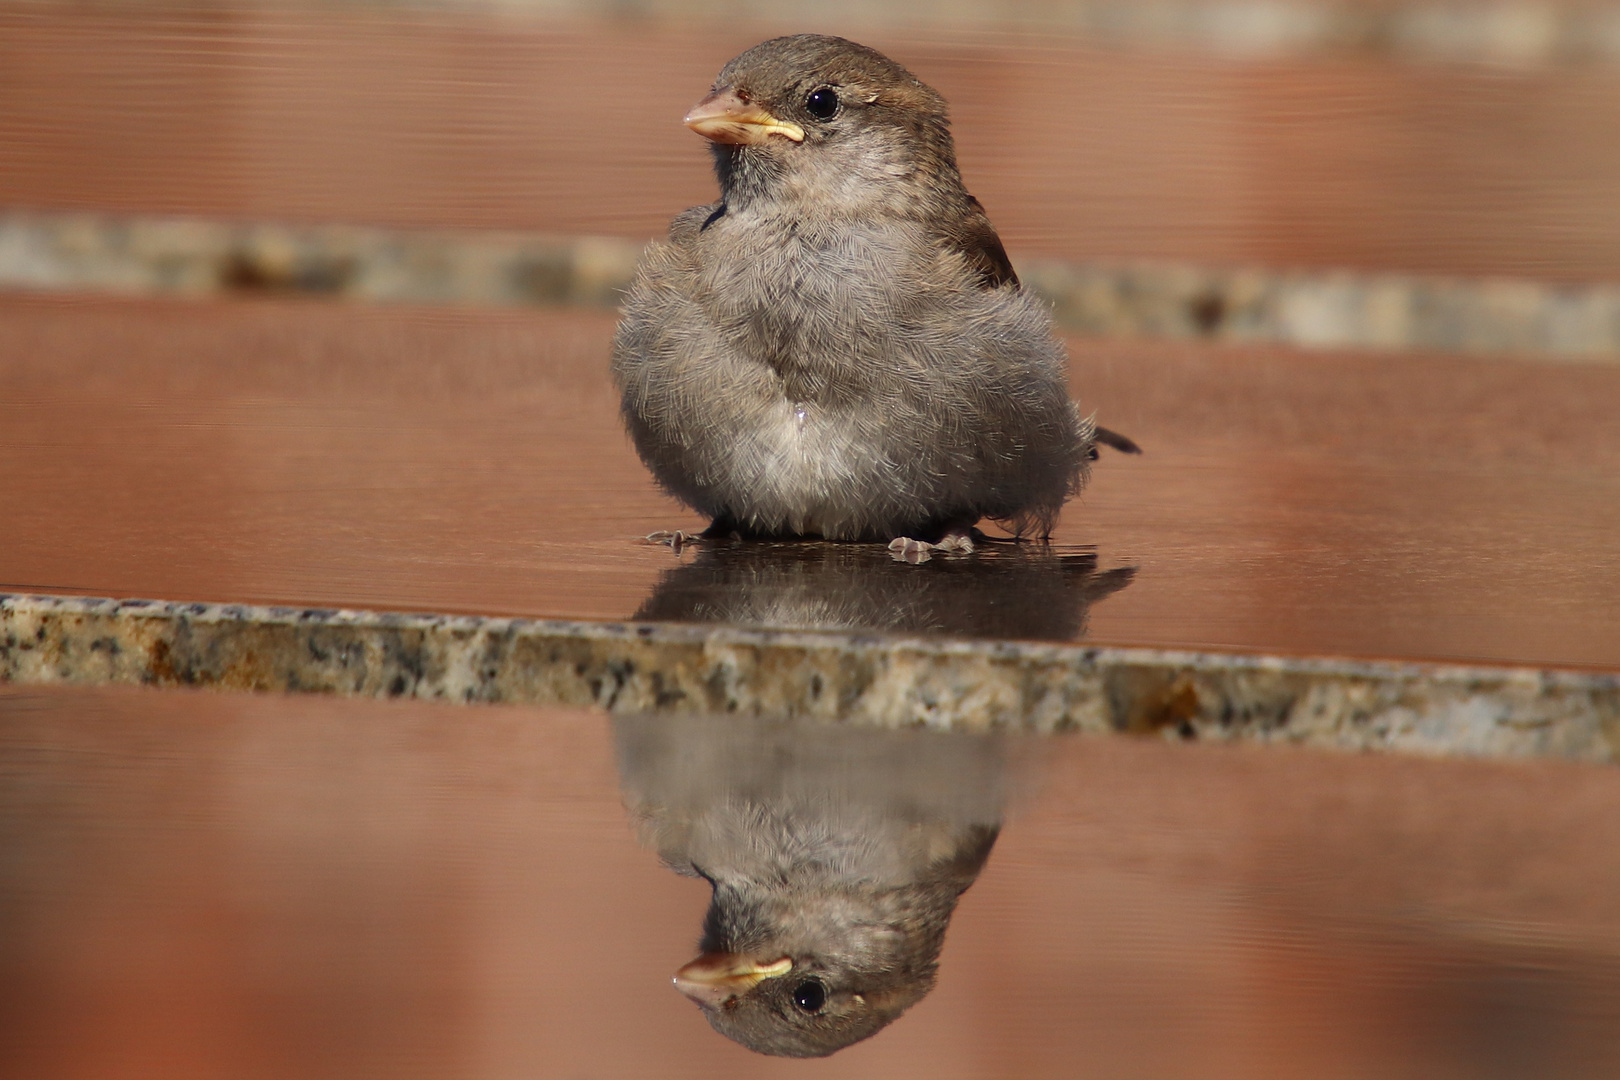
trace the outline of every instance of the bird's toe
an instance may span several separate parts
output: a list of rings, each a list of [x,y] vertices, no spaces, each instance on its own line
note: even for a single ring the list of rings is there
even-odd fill
[[[698,537],[680,530],[660,530],[649,534],[645,538],[648,543],[657,544],[668,546],[678,555],[683,547],[696,541]]]
[[[935,545],[908,537],[897,537],[889,543],[890,556],[898,561],[914,564],[919,564],[930,560]]]

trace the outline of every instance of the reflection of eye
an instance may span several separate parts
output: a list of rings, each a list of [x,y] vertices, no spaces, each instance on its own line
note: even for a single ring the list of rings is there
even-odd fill
[[[816,119],[825,121],[831,119],[838,111],[840,102],[836,91],[829,87],[822,87],[811,92],[806,99],[806,109]]]
[[[795,987],[792,994],[794,1002],[798,1008],[807,1013],[814,1014],[820,1011],[826,1002],[826,990],[821,982],[814,980],[808,980]]]

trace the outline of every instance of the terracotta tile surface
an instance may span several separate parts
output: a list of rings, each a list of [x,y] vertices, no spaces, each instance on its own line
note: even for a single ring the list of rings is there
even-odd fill
[[[310,301],[176,302],[11,299],[0,304],[0,590],[624,620],[646,605],[662,619],[701,618],[688,572],[696,557],[637,541],[651,531],[705,524],[655,490],[622,433],[606,372],[609,314],[356,308]],[[1103,643],[1620,667],[1620,631],[1611,597],[1620,593],[1620,428],[1612,421],[1620,370],[1577,366],[1071,342],[1074,389],[1087,407],[1146,446],[1144,458],[1104,457],[1086,494],[1067,508],[1055,540],[1066,548],[1095,546],[1100,572],[1136,567],[1128,586],[1091,597],[1089,638]],[[850,567],[829,566],[826,588],[848,600]],[[1041,617],[1026,632],[1038,638],[1066,620]],[[899,575],[930,569],[882,564]]]
[[[1610,1076],[1620,1058],[1620,772],[1567,765],[1491,765],[1081,739],[1044,742],[1040,768],[1012,773],[1013,810],[983,872],[965,896],[944,943],[938,988],[890,1029],[823,1062],[759,1058],[718,1037],[670,986],[670,972],[690,957],[709,892],[703,882],[676,877],[636,844],[621,801],[607,719],[579,712],[140,691],[3,691],[0,705],[0,1068],[15,1076],[578,1077],[582,1076],[1105,1077],[1196,1080],[1350,1077]]]
[[[661,232],[675,211],[713,198],[702,142],[677,122],[728,57],[771,34],[802,28],[732,20],[543,21],[508,12],[19,5],[0,14],[0,205],[422,226],[529,229],[642,237]],[[952,101],[964,172],[1018,259],[1041,256],[1241,262],[1583,279],[1620,274],[1620,74],[1605,65],[1527,68],[1407,63],[1371,54],[1240,61],[1196,51],[1099,49],[1055,33],[888,30],[869,35]]]

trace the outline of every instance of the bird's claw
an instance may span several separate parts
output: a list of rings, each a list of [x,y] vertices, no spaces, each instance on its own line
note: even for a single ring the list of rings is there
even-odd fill
[[[898,537],[891,541],[888,547],[892,558],[915,565],[929,561],[935,553],[943,555],[964,555],[973,553],[975,549],[972,539],[965,534],[952,533],[936,544],[905,537]]]
[[[649,543],[669,546],[678,555],[684,546],[695,542],[697,537],[680,530],[659,530],[647,535],[645,539]]]
[[[891,541],[888,547],[893,559],[915,565],[929,561],[934,545],[907,537],[897,537]]]

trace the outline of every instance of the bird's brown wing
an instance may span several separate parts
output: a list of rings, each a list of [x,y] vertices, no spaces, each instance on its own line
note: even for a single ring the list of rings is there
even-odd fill
[[[944,230],[944,242],[948,248],[959,251],[973,269],[979,273],[981,287],[994,288],[1006,285],[1019,289],[1020,283],[1003,245],[978,200],[968,194],[966,210]],[[1129,437],[1099,425],[1094,431],[1091,458],[1096,460],[1096,445],[1103,445],[1125,454],[1142,454],[1141,448]]]
[[[981,285],[987,289],[1008,285],[1017,288],[1020,283],[1000,239],[978,200],[969,194],[968,206],[963,213],[948,225],[944,232],[943,241],[948,248],[959,251],[971,267],[979,274]]]

